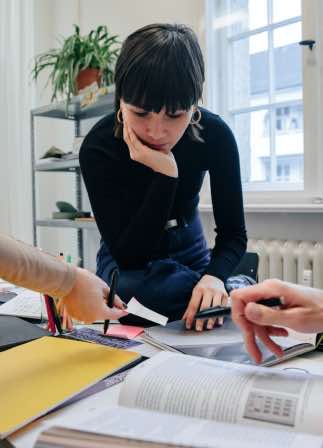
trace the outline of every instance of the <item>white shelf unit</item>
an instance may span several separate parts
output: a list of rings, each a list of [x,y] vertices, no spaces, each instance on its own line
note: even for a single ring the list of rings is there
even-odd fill
[[[71,228],[77,230],[77,248],[80,265],[83,266],[84,260],[84,245],[83,230],[93,230],[97,229],[95,222],[60,219],[54,219],[39,217],[37,207],[37,172],[62,172],[71,173],[75,176],[76,194],[76,205],[77,209],[82,209],[82,184],[81,173],[78,159],[74,159],[53,161],[37,161],[35,155],[35,120],[39,117],[44,117],[48,119],[56,119],[74,121],[74,137],[81,137],[81,120],[98,119],[114,110],[114,94],[110,93],[101,98],[95,103],[82,109],[79,103],[73,102],[66,109],[66,103],[63,102],[34,109],[31,112],[31,155],[32,177],[32,206],[33,228],[33,239],[34,245],[37,245],[37,227],[61,228],[62,229]]]

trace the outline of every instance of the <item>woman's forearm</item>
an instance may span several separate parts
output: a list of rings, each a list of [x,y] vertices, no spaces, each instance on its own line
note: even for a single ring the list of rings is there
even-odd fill
[[[68,294],[74,285],[76,272],[74,267],[63,262],[48,254],[43,252],[36,248],[15,240],[5,235],[0,234],[0,277],[7,281],[23,287],[37,291],[46,293],[55,297],[63,297]]]

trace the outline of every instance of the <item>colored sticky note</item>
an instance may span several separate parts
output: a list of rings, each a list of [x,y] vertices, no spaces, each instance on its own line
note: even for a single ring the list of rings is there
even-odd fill
[[[142,327],[126,325],[118,324],[112,324],[114,325],[110,325],[106,334],[108,336],[112,336],[124,339],[132,339],[141,334],[144,330]]]

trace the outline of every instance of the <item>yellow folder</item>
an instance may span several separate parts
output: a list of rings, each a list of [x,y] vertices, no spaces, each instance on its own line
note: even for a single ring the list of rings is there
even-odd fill
[[[141,356],[136,353],[85,342],[53,337],[45,337],[0,353],[0,438],[4,438],[19,428],[35,419],[109,375],[138,359]]]

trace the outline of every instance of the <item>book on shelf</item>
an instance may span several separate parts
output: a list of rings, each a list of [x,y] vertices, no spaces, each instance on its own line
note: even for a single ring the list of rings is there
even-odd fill
[[[88,217],[77,217],[76,216],[75,221],[84,222],[95,222],[95,218],[92,216]]]
[[[165,326],[154,326],[145,329],[142,338],[144,341],[163,350],[183,353],[195,356],[247,364],[255,364],[246,350],[241,332],[236,326],[230,318],[226,318],[222,327],[216,327],[212,330],[197,332],[194,330],[186,330],[184,321],[176,321],[169,323]],[[263,354],[263,361],[261,365],[266,366],[274,365],[294,357],[320,348],[323,338],[323,334],[311,334],[299,333],[288,329],[289,335],[286,337],[272,337],[272,339],[284,349],[284,357],[278,358],[274,355],[259,340],[259,346]]]
[[[5,438],[20,428],[61,405],[105,378],[134,363],[142,358],[137,353],[86,342],[54,337],[43,337],[41,338],[0,353],[0,395],[1,399],[0,418],[0,439]]]
[[[81,415],[75,414],[55,423],[54,427],[47,427],[38,437],[35,448],[89,447],[144,446],[154,447],[165,446],[214,447],[221,448],[235,447],[244,448],[261,447],[265,448],[290,447],[321,447],[323,431],[322,420],[322,402],[323,376],[294,373],[214,360],[167,352],[161,353],[135,367],[127,376],[120,390],[118,405],[99,409],[89,409]]]

